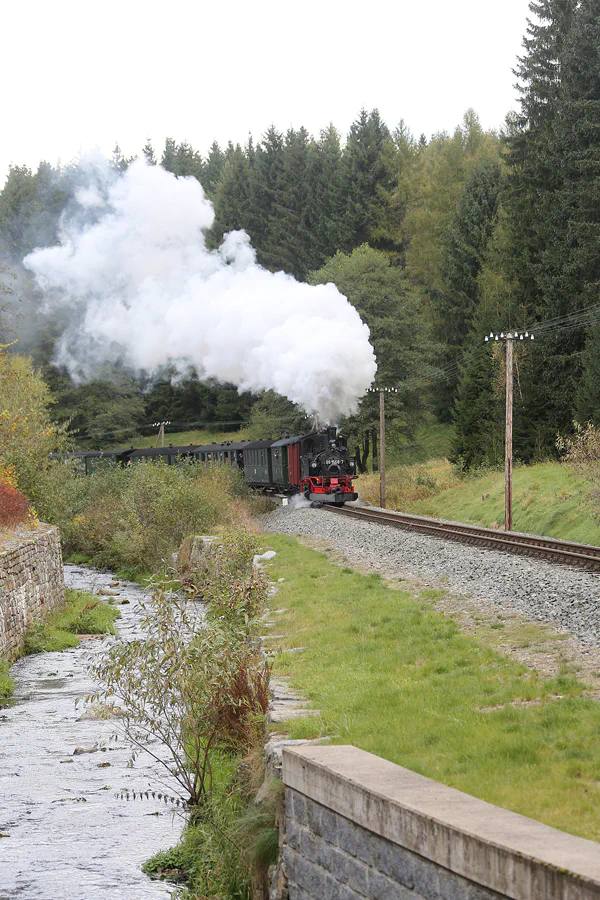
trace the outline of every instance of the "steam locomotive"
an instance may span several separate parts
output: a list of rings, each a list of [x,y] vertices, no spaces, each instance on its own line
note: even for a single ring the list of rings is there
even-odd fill
[[[194,459],[201,463],[235,466],[240,470],[248,486],[268,492],[288,495],[301,494],[314,505],[329,504],[341,505],[359,498],[353,487],[353,480],[356,476],[356,461],[348,452],[345,438],[333,427],[306,435],[286,436],[280,440],[270,440],[214,443],[206,445],[174,446],[155,448],[91,451],[66,454],[60,457],[75,460],[83,473],[90,474],[106,466],[119,465],[125,466],[137,464],[146,460],[162,460],[171,466],[185,459]]]

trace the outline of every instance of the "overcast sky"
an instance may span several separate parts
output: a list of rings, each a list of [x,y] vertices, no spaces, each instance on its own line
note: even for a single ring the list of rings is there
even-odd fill
[[[315,134],[331,120],[344,135],[361,107],[378,108],[390,127],[403,118],[416,135],[454,128],[468,107],[476,109],[485,127],[500,127],[508,110],[515,107],[514,67],[526,25],[529,0],[369,0],[287,0],[227,0],[219,3],[202,0],[101,0],[0,0],[2,120],[0,147],[0,185],[11,163],[35,167],[41,159],[67,162],[83,151],[98,147],[108,155],[117,141],[126,155],[139,153],[148,136],[160,151],[166,136],[187,141],[204,153],[213,140],[245,142],[249,131],[258,138],[272,122],[282,130],[303,125]]]

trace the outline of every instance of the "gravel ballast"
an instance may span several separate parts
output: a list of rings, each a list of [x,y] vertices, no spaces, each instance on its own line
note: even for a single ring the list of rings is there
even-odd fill
[[[460,594],[479,598],[499,607],[508,607],[529,619],[554,625],[573,634],[586,643],[600,647],[600,575],[529,558],[485,549],[380,525],[362,522],[330,513],[321,509],[280,507],[262,519],[265,531],[293,535],[300,535],[326,541],[331,548],[345,556],[349,561],[382,574],[403,578],[415,578]]]

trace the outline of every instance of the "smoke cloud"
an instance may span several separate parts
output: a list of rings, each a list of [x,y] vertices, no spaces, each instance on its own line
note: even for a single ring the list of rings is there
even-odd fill
[[[151,371],[171,361],[182,373],[193,364],[202,377],[211,377],[254,392],[271,388],[325,421],[336,422],[340,415],[352,414],[377,372],[368,329],[352,306],[333,284],[310,287],[281,272],[273,274],[258,265],[247,234],[241,230],[228,233],[218,250],[208,251],[203,233],[213,224],[214,211],[196,178],[177,178],[161,168],[138,160],[103,190],[94,182],[76,193],[77,204],[62,221],[59,245],[33,251],[24,261],[51,306],[67,309],[71,323],[58,343],[56,363],[66,366],[76,382],[90,380],[106,362],[122,360],[135,369]]]

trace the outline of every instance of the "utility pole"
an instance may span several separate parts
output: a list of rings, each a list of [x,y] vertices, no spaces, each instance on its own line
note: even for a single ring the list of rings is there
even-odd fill
[[[398,393],[398,387],[381,387],[373,386],[368,389],[368,393],[379,393],[379,410],[380,414],[379,442],[379,461],[380,483],[380,508],[386,508],[386,456],[385,433],[385,393]],[[376,450],[374,441],[373,448],[373,463],[375,463]],[[372,434],[376,435],[376,429],[374,429]]]
[[[534,335],[527,332],[511,332],[496,334],[492,332],[484,338],[486,342],[495,341],[503,341],[506,346],[506,394],[505,417],[505,531],[512,531],[513,525],[512,501],[513,463],[513,362],[514,358],[513,345],[515,341],[534,340]]]
[[[506,421],[505,428],[505,531],[512,531],[513,524],[512,507],[513,448],[513,340],[509,334],[506,341],[506,393],[505,416]]]
[[[384,392],[382,389],[380,392],[380,507],[386,509],[386,473],[385,450],[385,409]]]
[[[156,439],[155,448],[159,447],[158,446],[159,440],[161,441],[161,445],[164,449],[164,444],[165,432],[164,430],[166,425],[171,425],[170,421],[154,422],[152,427],[159,427],[159,431]]]

